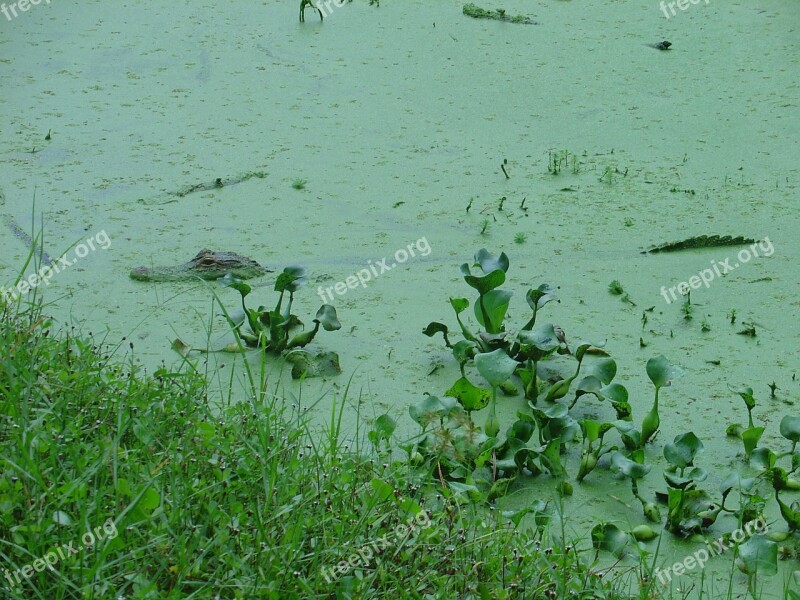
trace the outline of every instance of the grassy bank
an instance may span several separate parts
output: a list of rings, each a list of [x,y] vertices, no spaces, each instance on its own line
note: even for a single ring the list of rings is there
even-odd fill
[[[572,547],[550,541],[545,528],[517,526],[500,513],[457,503],[445,488],[430,485],[430,472],[400,463],[385,463],[368,449],[340,446],[337,427],[347,398],[340,399],[326,432],[311,434],[303,410],[288,408],[255,385],[248,402],[211,407],[206,382],[188,366],[175,372],[163,370],[144,377],[133,368],[133,346],[125,342],[111,347],[88,332],[57,330],[40,308],[5,307],[0,322],[0,469],[0,580],[4,598],[78,599],[95,598],[448,598],[629,597],[630,589],[616,590],[635,576],[608,582],[585,564],[585,558]]]

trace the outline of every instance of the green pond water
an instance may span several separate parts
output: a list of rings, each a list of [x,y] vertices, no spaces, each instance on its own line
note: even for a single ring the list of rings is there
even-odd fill
[[[338,351],[344,373],[335,378],[294,383],[281,363],[272,365],[270,388],[313,409],[322,422],[352,376],[345,435],[354,436],[357,414],[366,423],[386,412],[396,418],[401,441],[418,432],[407,411],[425,393],[441,395],[459,375],[457,365],[441,343],[420,333],[431,320],[456,326],[448,297],[474,297],[457,269],[480,248],[509,254],[510,322],[520,325],[529,317],[524,292],[544,282],[558,286],[561,302],[547,306],[541,318],[561,325],[569,340],[601,340],[620,366],[616,381],[627,386],[637,422],[651,406],[653,389],[643,369],[648,358],[663,354],[680,368],[681,376],[661,392],[662,428],[647,456],[655,468],[641,484],[644,495],[664,489],[662,446],[678,434],[693,430],[706,446],[697,461],[711,473],[703,487],[712,493],[731,470],[744,468],[740,441],[724,437],[729,422],[746,423],[745,405],[726,385],[751,384],[759,402],[753,418],[768,428],[761,444],[786,449],[777,429],[783,415],[798,413],[798,311],[800,90],[797,81],[798,2],[700,2],[666,19],[657,2],[516,1],[502,4],[508,13],[529,15],[537,26],[469,19],[458,2],[385,1],[377,8],[362,0],[331,8],[323,23],[312,9],[299,24],[297,2],[148,4],[52,1],[0,22],[0,212],[24,230],[31,230],[33,193],[37,226],[44,223],[44,250],[53,257],[103,231],[111,242],[77,259],[42,288],[53,316],[116,342],[126,336],[138,361],[149,370],[178,361],[169,344],[177,337],[194,346],[220,347],[231,340],[208,287],[191,283],[147,284],[128,278],[132,266],[182,264],[203,248],[238,252],[277,270],[294,263],[309,267],[311,283],[296,296],[297,313],[309,320],[321,303],[317,293],[382,260],[416,243],[416,255],[334,300],[343,328],[319,334],[313,348]],[[563,502],[571,533],[585,537],[593,524],[606,519],[626,527],[644,522],[627,484],[598,469]],[[704,233],[769,240],[757,256],[739,265],[739,246],[650,256],[640,250]],[[693,320],[684,320],[680,301],[667,303],[661,292],[726,259],[733,268],[692,293]],[[11,282],[28,249],[10,227],[2,226],[1,280]],[[502,501],[509,508],[552,496],[552,480],[540,476]],[[224,389],[234,356],[216,353],[197,360]],[[177,196],[186,186],[252,172],[268,174],[239,184]],[[664,562],[681,559],[699,546],[665,539]],[[590,399],[574,415],[613,420],[611,408]],[[504,427],[525,402],[514,398],[501,401],[498,412]],[[548,173],[549,154],[566,150],[572,157],[559,175]],[[709,561],[705,575],[727,579],[728,560]],[[635,306],[607,292],[611,280],[619,280]],[[735,530],[736,522],[720,518],[707,537]],[[268,286],[255,288],[253,304],[273,302]],[[215,288],[228,307],[239,304],[235,290]],[[763,580],[768,597],[780,589],[780,576]],[[565,460],[571,475],[577,470],[577,448]],[[757,337],[739,335],[744,323],[754,323]],[[648,46],[664,39],[673,42],[669,52]],[[774,381],[779,388],[773,401],[766,385]],[[304,190],[291,187],[297,178],[307,180]],[[773,528],[786,529],[774,510]]]

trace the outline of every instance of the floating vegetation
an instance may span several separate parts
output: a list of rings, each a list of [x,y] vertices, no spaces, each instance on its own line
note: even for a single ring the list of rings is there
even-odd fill
[[[611,184],[615,183],[616,179],[615,175],[621,175],[624,177],[626,177],[628,173],[628,167],[623,171],[616,167],[607,166],[601,175],[597,180],[604,183]]]
[[[298,178],[297,178],[293,180],[292,184],[291,184],[293,189],[300,190],[304,189],[308,181],[304,179]]]
[[[580,174],[580,163],[576,154],[570,153],[567,149],[560,151],[554,151],[550,150],[548,153],[548,172],[554,175],[558,175],[564,167],[569,167],[573,174]],[[575,191],[573,190],[561,190],[564,191]]]
[[[270,310],[261,305],[256,311],[246,306],[245,298],[253,290],[250,286],[235,278],[228,276],[222,281],[224,285],[240,292],[242,310],[234,312],[225,311],[226,318],[240,339],[248,346],[262,348],[266,353],[281,354],[296,348],[302,348],[314,339],[320,327],[327,331],[335,331],[342,328],[333,305],[323,304],[317,312],[313,322],[314,328],[292,336],[291,331],[303,325],[299,318],[291,312],[293,305],[295,292],[307,282],[307,271],[303,266],[286,267],[275,282],[274,290],[280,294],[274,309]]]
[[[497,9],[493,11],[483,9],[471,3],[463,5],[463,14],[478,19],[488,19],[512,23],[520,24],[537,25],[537,22],[523,15],[511,16],[506,14],[504,9]]]

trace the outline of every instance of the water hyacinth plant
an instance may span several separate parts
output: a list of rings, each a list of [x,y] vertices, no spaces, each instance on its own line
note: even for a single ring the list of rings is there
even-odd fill
[[[229,277],[223,279],[223,284],[238,291],[241,295],[242,311],[228,316],[230,324],[248,345],[262,348],[267,352],[278,354],[296,348],[302,348],[311,342],[321,327],[327,331],[334,331],[342,328],[333,305],[323,304],[313,320],[314,328],[290,337],[291,331],[303,324],[291,311],[295,292],[307,282],[307,270],[302,267],[286,267],[276,280],[274,290],[280,294],[274,309],[270,310],[260,305],[256,310],[246,307],[245,299],[253,289],[242,281]],[[249,326],[249,330],[242,330],[245,323]],[[284,306],[284,301],[288,292],[288,299]]]

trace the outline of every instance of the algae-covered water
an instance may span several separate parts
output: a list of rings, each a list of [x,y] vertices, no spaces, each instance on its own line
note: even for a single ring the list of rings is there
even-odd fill
[[[664,354],[682,373],[662,394],[662,429],[649,455],[657,465],[664,442],[693,430],[706,444],[700,461],[710,472],[709,491],[742,462],[740,442],[724,437],[728,422],[746,422],[745,406],[727,385],[750,384],[759,402],[753,417],[767,428],[763,443],[781,444],[777,426],[784,415],[797,413],[799,204],[797,55],[800,3],[703,1],[666,18],[657,2],[516,1],[503,4],[507,13],[529,15],[536,26],[470,19],[457,2],[396,1],[332,4],[322,23],[311,9],[299,24],[297,2],[199,2],[156,4],[54,0],[0,21],[0,189],[4,222],[44,229],[44,252],[55,258],[65,252],[73,264],[40,286],[54,316],[118,342],[124,335],[144,368],[177,362],[171,340],[218,348],[231,340],[208,286],[191,283],[142,284],[127,277],[132,266],[183,264],[202,248],[236,251],[276,270],[298,263],[310,269],[310,283],[296,298],[299,314],[311,318],[327,288],[385,260],[396,265],[343,294],[332,293],[343,328],[320,334],[313,347],[340,353],[342,375],[303,383],[302,396],[323,418],[352,375],[346,431],[387,411],[397,419],[399,440],[417,432],[407,408],[427,393],[441,395],[458,376],[458,367],[440,341],[420,334],[430,320],[456,325],[447,298],[472,295],[458,270],[480,248],[509,254],[508,289],[514,292],[508,319],[526,321],[525,291],[544,282],[559,286],[560,303],[547,305],[546,314],[572,338],[606,342],[639,419],[653,400],[644,365],[649,357]],[[643,520],[626,484],[599,470],[563,504],[573,530],[582,536],[599,519],[635,524]],[[649,255],[640,250],[695,235],[745,236],[761,242],[745,256],[738,247]],[[3,226],[2,280],[11,283],[29,248],[11,227]],[[708,283],[692,291],[693,319],[687,320],[668,288],[727,261]],[[511,506],[551,494],[552,483],[538,479],[505,500]],[[297,397],[302,391],[279,362],[270,376],[274,390]],[[261,172],[242,183],[177,196],[186,186]],[[225,385],[233,355],[211,354],[208,371]],[[522,399],[504,399],[498,410],[503,423],[524,407]],[[589,401],[581,414],[611,419],[609,408]],[[664,488],[658,467],[641,485],[649,490]],[[213,288],[227,306],[238,305],[238,292]],[[275,302],[269,286],[255,290],[256,304]],[[609,293],[610,281],[619,280],[631,302]],[[693,546],[668,544],[667,554],[682,558]],[[736,523],[719,521],[711,535],[732,531]],[[550,160],[566,154],[560,173],[550,173]],[[671,40],[668,52],[649,45]],[[751,325],[756,337],[738,334]]]

